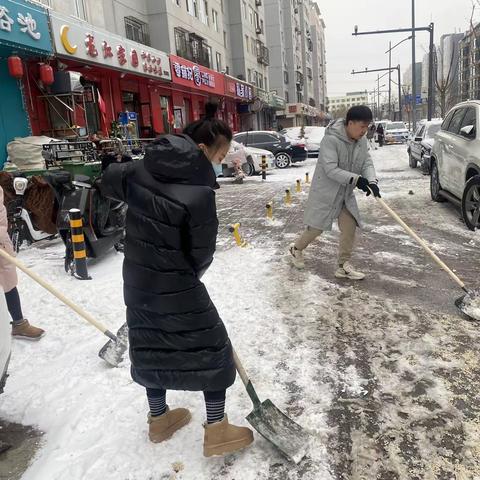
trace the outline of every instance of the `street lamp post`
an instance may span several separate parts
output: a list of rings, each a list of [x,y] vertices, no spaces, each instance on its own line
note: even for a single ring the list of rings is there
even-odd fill
[[[416,128],[416,68],[416,45],[415,22],[415,0],[412,0],[412,97],[413,129],[415,132]],[[430,55],[432,54],[430,51]]]
[[[377,76],[378,91],[379,89],[380,91],[379,80],[393,70],[397,70],[398,76],[398,82],[400,86],[401,82],[401,70],[400,65],[395,66],[397,67],[392,67],[375,69],[371,69],[365,68],[365,70],[356,71],[352,70],[351,74],[354,75],[358,74],[362,74],[378,72],[387,72],[381,76]],[[401,92],[401,88],[399,87],[399,98],[398,100],[399,104],[400,116],[400,120],[402,120],[402,105]],[[380,102],[378,94],[378,105]]]
[[[433,70],[434,64],[433,60],[434,50],[434,25],[433,21],[428,27],[415,27],[415,0],[412,0],[412,18],[413,24],[411,28],[382,30],[375,31],[361,32],[358,31],[358,26],[355,26],[353,36],[377,34],[408,33],[412,33],[412,42],[414,45],[415,39],[415,33],[419,31],[428,31],[430,34],[430,40],[429,57],[430,59],[429,86],[428,118],[430,121],[433,115],[434,78],[434,74]],[[415,86],[416,78],[415,65],[416,59],[413,54],[412,63],[412,86],[414,91],[412,95],[412,109],[415,110],[416,102],[416,84]],[[412,48],[412,52],[414,55],[415,48],[413,44]],[[414,121],[416,124],[416,119],[414,115]],[[413,81],[415,75],[415,82]]]

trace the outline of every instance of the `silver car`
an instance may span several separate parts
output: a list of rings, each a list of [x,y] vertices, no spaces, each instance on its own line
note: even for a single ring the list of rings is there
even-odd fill
[[[468,228],[474,230],[480,227],[480,139],[478,128],[480,117],[480,101],[474,100],[458,104],[449,112],[441,126],[441,130],[436,134],[431,156],[431,196],[433,200],[439,202],[447,200],[452,202],[460,207],[462,211],[462,216]]]

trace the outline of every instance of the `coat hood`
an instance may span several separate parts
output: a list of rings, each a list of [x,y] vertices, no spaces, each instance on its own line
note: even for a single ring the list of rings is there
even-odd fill
[[[154,178],[163,183],[169,183],[193,185],[202,185],[214,188],[216,184],[216,176],[211,163],[193,140],[189,137],[185,135],[165,135],[158,138],[147,147],[144,159],[144,164],[146,169]]]
[[[354,141],[349,138],[346,132],[345,126],[345,122],[343,119],[339,119],[327,127],[325,132],[325,136],[332,135],[338,138],[348,144],[354,143]]]

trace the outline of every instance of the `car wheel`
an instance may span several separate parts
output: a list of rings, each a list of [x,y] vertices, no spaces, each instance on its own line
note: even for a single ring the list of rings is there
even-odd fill
[[[253,163],[254,162],[249,161],[252,159],[247,159],[250,160],[246,163],[245,163],[242,165],[242,169],[246,176],[253,176],[255,173],[255,167]]]
[[[462,215],[465,223],[469,229],[474,231],[480,227],[480,175],[476,175],[468,180],[465,187],[462,199]]]
[[[440,191],[442,190],[440,182],[439,175],[438,167],[436,161],[432,160],[431,167],[430,185],[431,197],[433,201],[438,202],[443,202],[446,200],[440,195]]]
[[[284,169],[290,166],[291,162],[291,158],[290,155],[285,152],[279,152],[275,157],[275,163],[276,167],[280,169]]]
[[[410,168],[414,169],[417,168],[417,161],[413,156],[411,150],[409,150],[409,164]]]

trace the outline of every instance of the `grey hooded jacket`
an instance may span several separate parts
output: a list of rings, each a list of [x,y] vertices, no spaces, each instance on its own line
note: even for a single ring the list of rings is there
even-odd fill
[[[304,223],[308,226],[325,231],[331,230],[333,221],[339,217],[341,211],[344,205],[354,217],[358,225],[361,226],[360,215],[354,193],[355,186],[359,176],[363,176],[370,182],[377,182],[374,165],[368,150],[367,138],[363,137],[358,141],[351,140],[347,135],[344,120],[339,120],[326,129],[325,136],[321,143],[319,156],[310,191],[304,218]]]

